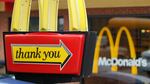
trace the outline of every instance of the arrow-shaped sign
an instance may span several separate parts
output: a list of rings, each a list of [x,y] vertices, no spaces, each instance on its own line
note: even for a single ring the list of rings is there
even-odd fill
[[[65,65],[69,60],[72,57],[72,53],[70,51],[60,39],[60,43],[58,44],[13,44],[11,45],[13,54],[13,62],[18,64],[19,63],[36,63],[40,64],[38,63],[47,64],[59,64],[60,66],[60,70],[62,70]]]

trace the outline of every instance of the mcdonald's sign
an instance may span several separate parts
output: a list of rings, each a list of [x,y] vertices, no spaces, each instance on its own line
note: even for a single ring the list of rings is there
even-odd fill
[[[57,26],[58,12],[59,0],[38,0],[39,10],[39,31],[57,31]],[[86,9],[84,0],[67,0],[68,4],[69,18],[69,30],[72,31],[88,31],[88,27],[87,18]],[[24,32],[25,31],[29,31],[29,22],[31,6],[32,0],[15,0],[13,11],[12,18],[11,31],[20,31]]]
[[[28,80],[29,77],[31,81],[35,82],[35,83],[39,81],[40,83],[54,83],[54,82],[58,83],[58,81],[64,82],[65,81],[70,81],[75,79],[79,80],[83,77],[88,77],[92,72],[93,59],[96,40],[96,32],[88,32],[88,27],[86,10],[84,0],[67,0],[68,2],[69,16],[69,31],[75,31],[73,32],[61,32],[57,31],[57,27],[58,11],[59,0],[38,0],[39,6],[39,31],[43,31],[41,32],[29,32],[29,22],[30,12],[32,0],[15,0],[12,17],[11,26],[11,32],[5,32],[4,35],[4,39],[6,63],[6,69],[8,73],[11,73],[15,75],[16,79],[20,80],[23,78]],[[30,77],[32,75],[36,75],[36,77]],[[28,76],[25,75],[30,75]]]
[[[117,35],[115,43],[114,43],[112,35],[110,30],[108,29],[110,28],[104,27],[100,32],[97,40],[95,52],[94,59],[93,69],[93,73],[97,73],[98,71],[98,60],[99,62],[98,58],[99,60],[100,50],[102,48],[100,48],[102,40],[102,38],[105,32],[106,32],[107,36],[108,36],[108,40],[110,45],[110,50],[111,58],[114,59],[118,58],[119,46],[122,33],[125,32],[126,35],[129,43],[130,55],[131,58],[135,60],[136,58],[136,53],[133,40],[131,35],[129,31],[126,27],[121,27],[118,32]],[[136,75],[138,72],[137,66],[133,66],[135,65],[131,66],[131,73]],[[111,70],[112,71],[116,72],[118,69],[119,68],[115,65],[112,65]]]
[[[96,43],[96,33],[94,32],[67,32],[59,33],[61,32],[36,32],[38,33],[32,32],[11,32],[7,33],[8,32],[4,33],[4,39],[5,51],[6,63],[7,71],[11,73],[17,73],[15,72],[22,73],[28,73],[39,74],[37,73],[46,74],[66,74],[70,75],[87,76],[92,73],[92,69],[94,53],[95,46],[92,45]],[[90,51],[89,49],[90,46]]]
[[[94,50],[95,49],[93,45],[96,41],[96,32],[86,32],[88,31],[87,20],[86,10],[84,0],[68,0],[68,4],[69,14],[70,25],[69,30],[72,31],[82,31],[80,32],[58,32],[57,29],[58,10],[59,0],[38,0],[39,6],[39,31],[43,31],[42,32],[29,32],[29,22],[30,12],[32,0],[15,0],[12,17],[11,30],[11,32],[8,32],[4,33],[5,54],[6,56],[7,64],[6,62],[7,71],[11,73],[16,73],[14,72],[23,73],[31,73],[38,74],[36,73],[47,74],[62,74],[83,76],[87,76],[92,73],[92,69]],[[89,46],[91,49],[90,51],[88,48]]]

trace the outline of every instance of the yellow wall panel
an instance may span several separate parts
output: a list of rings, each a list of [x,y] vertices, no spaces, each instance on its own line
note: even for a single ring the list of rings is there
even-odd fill
[[[118,7],[133,7],[146,6],[150,6],[150,0],[85,0],[86,4],[86,7],[89,8],[103,8]],[[60,0],[60,6],[59,4],[60,8],[61,9],[66,9],[67,7],[67,0]]]
[[[103,8],[118,7],[139,7],[144,6],[142,7],[146,6],[150,6],[150,0],[85,0],[86,6],[88,8]],[[67,0],[60,0],[59,3],[60,1],[59,8],[60,9],[67,9],[68,8],[67,4]],[[34,2],[33,0],[32,6],[32,10],[38,10],[38,7],[37,0],[35,0]]]
[[[86,2],[87,7],[90,8],[100,8],[115,7],[133,7],[146,6],[150,6],[150,0],[85,0]]]

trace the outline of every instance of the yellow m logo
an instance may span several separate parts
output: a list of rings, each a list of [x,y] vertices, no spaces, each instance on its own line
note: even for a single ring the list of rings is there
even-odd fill
[[[58,11],[59,0],[38,0],[39,4],[39,12],[40,18],[39,27],[39,31],[57,31],[57,27]],[[86,8],[85,5],[84,0],[68,0],[69,17],[70,26],[69,29],[71,31],[88,31]],[[32,0],[15,0],[13,12],[12,18],[11,31],[29,31],[29,21],[31,5]]]
[[[107,34],[110,45],[110,50],[111,58],[118,58],[119,46],[120,41],[122,33],[125,32],[127,36],[129,44],[130,51],[130,55],[132,59],[136,59],[136,54],[134,45],[133,40],[130,33],[126,27],[121,27],[117,34],[116,40],[115,43],[114,43],[112,35],[110,30],[106,27],[104,27],[100,32],[97,40],[95,52],[94,59],[93,69],[93,73],[97,73],[98,71],[98,61],[100,53],[100,48],[103,34],[106,32]],[[131,73],[133,74],[135,74],[139,73],[137,71],[137,66],[132,66],[131,69]],[[113,71],[117,71],[118,69],[118,67],[116,66],[112,66],[111,70]]]

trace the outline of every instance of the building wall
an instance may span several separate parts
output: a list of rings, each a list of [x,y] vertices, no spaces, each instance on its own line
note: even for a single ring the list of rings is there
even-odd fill
[[[89,8],[106,8],[121,7],[143,7],[150,6],[150,0],[85,0],[86,7]],[[68,0],[59,0],[59,9],[67,9],[68,8],[67,1]],[[33,0],[32,3],[32,10],[38,10],[38,0]],[[5,5],[7,5],[3,2],[0,2],[0,11],[4,11],[5,9]]]
[[[89,8],[105,8],[120,7],[141,7],[150,6],[150,0],[141,0],[143,1],[139,0],[85,0],[86,7]],[[67,9],[67,7],[68,9],[67,0],[60,0],[59,3],[59,9]],[[32,3],[32,10],[38,10],[38,4],[37,0],[34,0]]]
[[[109,8],[112,7],[110,8],[115,7],[137,7],[146,6],[150,6],[150,0],[85,0],[86,6],[88,8]],[[60,0],[60,9],[66,9],[67,7],[67,0]]]
[[[4,32],[8,31],[9,27],[8,29],[8,17],[10,17],[10,13],[6,13],[2,12],[4,13],[0,12],[0,60],[4,60],[4,55],[3,51],[4,53],[3,48],[3,32]]]
[[[86,6],[88,8],[105,8],[120,7],[139,7],[150,6],[150,0],[141,0],[143,1],[139,0],[85,0]],[[68,4],[67,6],[67,0],[60,0],[59,3],[59,9],[67,9]],[[32,2],[32,9],[34,10],[38,10],[38,4],[37,0],[36,0]]]

